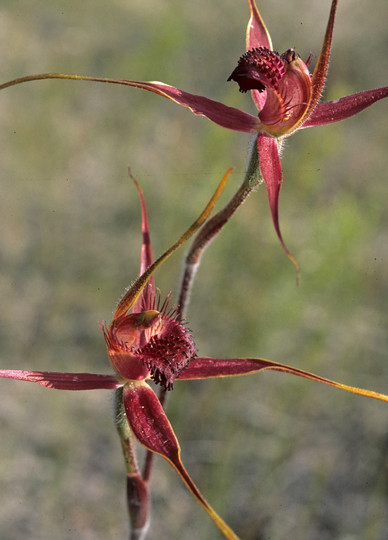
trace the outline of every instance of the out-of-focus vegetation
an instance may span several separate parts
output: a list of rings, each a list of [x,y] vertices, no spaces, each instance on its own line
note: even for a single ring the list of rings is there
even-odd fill
[[[127,176],[127,164],[141,183],[147,200],[154,254],[164,251],[197,216],[228,166],[236,167],[223,198],[224,203],[241,182],[250,141],[247,135],[225,131],[157,96],[136,89],[80,82],[42,81],[0,92],[1,149],[0,170],[0,318],[1,368],[109,372],[104,340],[96,321],[109,320],[117,299],[139,271],[140,217],[137,195]],[[384,102],[341,124],[301,132],[289,140],[283,153],[284,181],[280,206],[282,234],[303,269],[300,288],[295,287],[295,271],[282,252],[273,230],[263,185],[252,195],[206,253],[196,281],[187,317],[201,354],[215,356],[260,356],[297,366],[352,385],[388,392],[387,331],[387,250],[388,102]],[[184,463],[211,504],[244,539],[350,540],[386,538],[388,483],[388,406],[275,372],[231,380],[177,383],[168,403],[168,414],[181,443]],[[162,81],[255,112],[251,99],[226,80],[243,51],[248,9],[245,0],[136,0],[3,0],[0,7],[1,82],[30,73],[59,72]],[[111,395],[105,391],[72,393],[46,390],[31,384],[1,381],[0,434],[0,528],[2,539],[124,539],[127,533],[124,470],[119,443],[111,421]],[[346,0],[340,2],[325,99],[334,99],[350,93],[388,84],[387,31],[388,3],[377,1],[372,8]],[[158,458],[153,476],[151,538],[218,539],[217,530],[168,465]],[[258,4],[279,52],[293,46],[301,56],[318,55],[329,10],[329,0],[263,0]],[[156,282],[163,294],[178,292],[183,250],[157,271]]]

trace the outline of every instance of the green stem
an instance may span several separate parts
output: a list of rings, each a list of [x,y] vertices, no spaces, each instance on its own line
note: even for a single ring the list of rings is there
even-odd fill
[[[120,388],[115,391],[114,406],[114,418],[117,431],[119,435],[125,462],[127,474],[139,474],[139,470],[134,443],[134,438],[128,423],[123,403],[123,388]]]

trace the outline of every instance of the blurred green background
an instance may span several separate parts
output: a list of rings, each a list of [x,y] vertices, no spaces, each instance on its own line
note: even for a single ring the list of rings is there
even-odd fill
[[[251,137],[222,129],[157,96],[136,89],[79,82],[43,81],[8,89],[0,93],[1,147],[0,174],[0,318],[1,368],[70,371],[110,372],[104,342],[97,321],[110,320],[115,303],[139,271],[140,217],[137,193],[126,175],[129,164],[145,191],[155,256],[166,249],[198,215],[227,167],[236,167],[221,203],[232,195],[242,179]],[[283,155],[284,179],[280,205],[281,225],[286,243],[302,267],[301,287],[295,287],[295,271],[283,253],[274,234],[263,185],[253,194],[206,253],[196,281],[187,317],[202,356],[262,356],[353,385],[388,393],[387,285],[388,226],[387,193],[387,102],[381,102],[358,116],[340,124],[301,132],[287,142]],[[271,372],[230,380],[177,383],[168,403],[168,414],[181,444],[184,463],[210,503],[243,539],[353,540],[384,540],[388,529],[388,405],[286,375]],[[239,93],[235,84],[225,82],[243,51],[248,10],[245,0],[113,0],[2,0],[0,7],[1,82],[26,74],[56,72],[163,81],[255,113],[250,97]],[[0,527],[2,539],[122,539],[127,537],[124,470],[119,443],[112,422],[112,395],[106,391],[68,393],[5,380],[0,382]],[[387,84],[388,3],[376,0],[370,10],[365,3],[342,0],[339,5],[332,59],[324,98],[329,99]],[[149,538],[201,540],[222,537],[167,463],[157,458],[152,487],[152,520]],[[331,2],[262,0],[258,4],[279,53],[293,46],[304,59],[319,52]],[[176,298],[181,272],[182,249],[155,276],[163,295],[172,290]]]

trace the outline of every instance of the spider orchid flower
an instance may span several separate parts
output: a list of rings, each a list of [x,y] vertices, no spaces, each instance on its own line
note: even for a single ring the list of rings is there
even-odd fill
[[[273,370],[292,374],[357,394],[388,402],[387,395],[345,385],[293,367],[259,358],[236,358],[226,359],[198,356],[191,333],[180,320],[175,309],[169,307],[170,297],[162,302],[155,290],[153,273],[165,260],[197,230],[207,218],[229,175],[230,169],[224,177],[212,199],[200,217],[177,242],[152,264],[152,259],[147,216],[143,195],[138,185],[142,212],[142,237],[140,276],[119,302],[110,325],[101,324],[114,374],[66,373],[1,369],[0,377],[37,383],[43,387],[64,390],[121,389],[125,414],[124,422],[139,442],[150,452],[162,456],[177,472],[191,493],[206,511],[227,539],[238,540],[236,535],[207,502],[189,475],[182,462],[178,440],[157,396],[147,381],[152,380],[170,391],[176,381],[182,381],[253,374],[263,370]],[[128,479],[141,503],[148,505],[147,484],[139,474],[129,474]],[[137,523],[144,527],[147,512],[140,508]]]
[[[282,181],[282,171],[279,154],[282,138],[290,135],[299,129],[327,124],[343,120],[356,114],[383,98],[388,97],[388,86],[347,96],[337,100],[319,104],[326,78],[330,55],[335,18],[338,0],[333,0],[321,51],[312,75],[309,71],[311,56],[305,63],[292,48],[280,55],[273,50],[270,35],[253,0],[248,0],[250,15],[246,35],[246,53],[242,55],[237,66],[228,79],[236,81],[239,85],[241,93],[249,90],[259,113],[257,117],[201,96],[193,95],[163,83],[155,82],[128,81],[127,84],[153,92],[169,99],[189,109],[195,114],[204,116],[223,127],[233,130],[258,134],[257,141],[261,174],[265,183],[273,222],[276,233],[286,254],[298,269],[296,261],[289,253],[282,236],[279,223],[279,198]]]
[[[24,82],[45,79],[62,79],[83,80],[126,85],[143,89],[164,97],[188,109],[194,114],[203,116],[224,128],[247,133],[256,133],[261,174],[265,183],[273,222],[276,233],[286,254],[298,269],[298,264],[288,251],[282,236],[279,223],[279,198],[282,181],[282,171],[279,154],[283,138],[290,135],[299,129],[318,126],[340,121],[357,114],[381,99],[388,97],[388,86],[354,94],[332,101],[318,104],[324,87],[329,61],[338,0],[332,0],[331,9],[321,51],[312,74],[310,76],[309,68],[311,57],[304,62],[292,48],[281,54],[273,51],[270,35],[253,0],[248,0],[250,15],[246,35],[246,52],[241,57],[236,68],[227,80],[236,80],[242,92],[250,91],[258,112],[258,117],[200,95],[195,95],[158,81],[142,81],[94,77],[66,74],[50,73],[27,76],[0,85],[0,90]]]

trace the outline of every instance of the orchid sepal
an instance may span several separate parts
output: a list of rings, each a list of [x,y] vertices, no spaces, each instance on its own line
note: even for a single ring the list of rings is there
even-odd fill
[[[212,378],[231,377],[251,374],[266,370],[277,371],[287,373],[318,382],[355,394],[383,401],[388,403],[388,395],[340,383],[304,370],[276,362],[260,358],[238,358],[222,359],[207,357],[197,357],[192,359],[189,365],[180,376],[179,380],[192,380]]]
[[[257,139],[257,143],[259,158],[260,170],[266,186],[268,199],[274,228],[283,249],[287,256],[294,266],[296,270],[296,280],[298,285],[300,280],[300,268],[298,262],[289,251],[283,239],[279,223],[279,198],[282,181],[282,170],[280,161],[279,150],[281,146],[281,141],[270,137],[259,135]]]
[[[247,26],[246,35],[246,49],[249,50],[253,48],[260,47],[265,47],[272,50],[272,44],[271,37],[265,24],[254,1],[255,0],[248,0],[248,4],[250,12],[250,18]]]
[[[246,32],[246,51],[259,47],[265,47],[272,51],[272,43],[270,35],[260,14],[254,1],[255,0],[248,0],[248,2],[250,13],[250,17]],[[252,90],[252,98],[259,112],[263,107],[266,100],[266,90],[260,92],[256,90]]]
[[[338,0],[332,0],[330,12],[322,47],[312,76],[312,96],[306,116],[306,120],[317,104],[321,96],[326,79],[329,62],[330,58],[332,41]]]
[[[208,503],[191,478],[181,461],[179,444],[171,425],[157,397],[151,388],[143,381],[129,383],[124,387],[123,396],[124,405],[128,422],[135,436],[142,445],[150,451],[163,457],[177,472],[191,493],[206,511],[217,526],[227,539],[238,540],[237,536]]]

